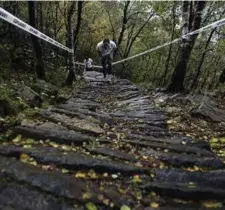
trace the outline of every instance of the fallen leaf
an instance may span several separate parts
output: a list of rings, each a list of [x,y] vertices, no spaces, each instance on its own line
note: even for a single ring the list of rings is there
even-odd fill
[[[134,175],[132,181],[132,182],[137,183],[143,182],[142,181],[139,175]]]
[[[24,153],[20,154],[20,161],[25,163],[29,161],[30,157],[30,156]]]
[[[77,172],[75,175],[76,178],[86,178],[86,173],[81,172]]]
[[[130,207],[126,205],[122,205],[120,209],[121,210],[131,210],[131,208]]]
[[[204,201],[203,204],[204,207],[209,208],[220,208],[224,205],[223,204],[222,202],[210,201]]]
[[[22,137],[22,135],[18,134],[20,135],[16,135],[18,136],[11,141],[14,143],[19,143],[17,142],[21,141]]]
[[[70,171],[64,168],[62,169],[62,173],[68,173]]]
[[[29,138],[25,140],[25,143],[28,144],[32,144],[36,141],[33,139]]]
[[[92,195],[91,194],[90,192],[86,192],[82,194],[82,198],[85,199],[83,200],[90,199]]]
[[[32,148],[32,146],[30,145],[23,145],[23,148]]]
[[[117,174],[113,174],[110,176],[114,179],[118,178],[118,175]]]
[[[89,202],[85,204],[86,209],[89,210],[97,210],[97,208],[95,204],[91,202]]]
[[[159,206],[159,204],[155,202],[152,202],[151,205],[152,208],[158,208]]]
[[[55,148],[59,147],[59,145],[54,142],[49,142],[49,145]]]

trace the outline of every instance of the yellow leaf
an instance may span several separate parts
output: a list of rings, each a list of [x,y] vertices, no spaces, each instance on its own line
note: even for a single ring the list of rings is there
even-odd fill
[[[86,178],[86,173],[81,172],[77,172],[75,175],[76,178]]]
[[[23,152],[20,156],[20,161],[25,163],[28,162],[28,161],[30,157],[30,156],[24,153]]]
[[[18,136],[11,141],[15,143],[16,143],[20,141],[21,141],[22,137],[22,135],[18,134],[20,135],[16,135]]]
[[[82,198],[85,199],[83,200],[90,199],[92,195],[90,194],[92,193],[86,192],[82,194]]]
[[[152,208],[158,208],[159,206],[159,204],[155,202],[152,202],[151,205]]]
[[[130,207],[126,205],[122,205],[120,209],[121,210],[131,210],[131,208]]]
[[[49,145],[55,148],[59,147],[59,145],[54,142],[49,142]]]
[[[28,144],[32,144],[36,141],[33,139],[29,138],[25,140],[25,143]]]
[[[194,170],[197,171],[199,171],[199,167],[198,166],[194,166]]]
[[[32,146],[30,145],[24,145],[23,148],[32,148]]]
[[[71,147],[67,145],[63,145],[62,148],[62,149],[66,151],[70,151],[71,149]]]
[[[167,123],[168,125],[173,123],[173,120],[168,120]]]
[[[224,205],[223,204],[222,202],[210,201],[204,201],[203,204],[204,207],[209,208],[220,208]]]
[[[89,202],[85,204],[86,209],[89,210],[97,210],[97,208],[95,204],[91,202]]]
[[[34,160],[32,161],[30,161],[29,164],[36,166],[37,164],[38,163]]]
[[[223,138],[220,138],[221,143],[225,143],[225,137],[221,137]]]
[[[218,141],[218,139],[214,137],[213,137],[210,139],[210,143],[217,143]]]
[[[142,180],[141,180],[139,175],[134,175],[132,181],[132,182],[136,183],[140,183]]]
[[[64,168],[62,169],[62,173],[68,173],[70,171]]]

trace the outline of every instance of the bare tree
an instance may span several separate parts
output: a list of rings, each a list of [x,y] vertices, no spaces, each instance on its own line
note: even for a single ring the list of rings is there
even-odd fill
[[[38,38],[33,35],[31,35],[31,37],[35,53],[36,57],[36,69],[37,77],[41,79],[45,79],[45,72],[43,59],[42,54],[42,50],[40,44],[38,40]],[[35,29],[36,25],[35,6],[35,1],[28,1],[29,19],[30,25],[34,27]]]
[[[187,65],[198,34],[197,34],[190,36],[182,40],[180,57],[172,77],[172,80],[167,90],[170,92],[179,92],[184,91],[184,81],[187,70]],[[194,6],[192,6],[193,3],[188,1],[184,1],[183,4],[183,23],[184,21],[182,34],[184,35],[191,31],[193,31],[199,29],[201,22],[202,17],[202,13],[205,7],[206,3],[206,1],[198,1],[194,2]],[[192,15],[190,15],[190,11]]]
[[[68,67],[69,72],[66,81],[66,85],[72,85],[74,80],[76,79],[75,75],[75,71],[74,54],[74,32],[73,27],[74,25],[73,18],[75,11],[75,7],[76,3],[74,0],[70,5],[68,10],[67,19],[67,44],[70,49],[73,49],[73,52],[68,54],[69,58]]]

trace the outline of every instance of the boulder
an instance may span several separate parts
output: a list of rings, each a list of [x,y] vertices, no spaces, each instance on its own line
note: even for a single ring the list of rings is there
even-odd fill
[[[25,101],[31,106],[33,107],[37,106],[39,107],[41,105],[42,101],[43,101],[41,96],[36,92],[29,87],[25,85],[21,85],[23,86],[18,87],[16,91],[16,94],[15,94],[18,98],[22,98]]]
[[[32,89],[33,89],[40,94],[46,94],[52,96],[56,96],[58,95],[58,91],[57,87],[43,80],[38,80],[33,84]]]
[[[210,103],[204,103],[199,106],[198,107],[191,110],[191,115],[194,116],[200,116],[204,118],[212,121],[213,122],[218,122],[216,123],[224,122],[225,120],[225,110],[223,110],[214,106]]]

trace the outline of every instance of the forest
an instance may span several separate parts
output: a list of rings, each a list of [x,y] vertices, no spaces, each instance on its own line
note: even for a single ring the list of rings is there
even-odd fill
[[[7,210],[103,210],[107,209],[132,210],[224,209],[225,203],[225,69],[225,1],[128,1],[118,0],[116,1],[0,1],[0,193],[0,209]],[[112,64],[112,75],[110,79],[103,77],[103,60],[96,48],[98,43],[106,39],[116,43]],[[91,71],[86,71],[84,61],[87,57],[93,59],[93,67]]]
[[[76,2],[29,2],[30,6],[25,2],[1,2],[1,6],[9,12],[55,40],[69,47],[74,49],[74,59],[82,63],[85,56],[90,56],[97,65],[99,60],[96,50],[97,43],[106,37],[115,41],[118,47],[115,59],[117,61],[142,52],[178,38],[185,34],[224,18],[224,2],[185,2],[178,1],[174,2],[126,1]],[[225,75],[223,54],[224,44],[224,27],[219,27],[206,31],[170,45],[114,66],[116,75],[130,79],[136,83],[142,83],[152,88],[160,87],[165,88],[172,92],[204,90],[213,90],[223,87]],[[36,65],[37,77],[42,78],[57,71],[63,71],[64,66],[69,68],[70,59],[67,52],[41,40],[34,41],[36,48],[32,49],[32,38],[29,34],[6,22],[1,21],[1,63],[4,71],[27,71],[35,73],[34,65]],[[75,70],[75,74],[80,74],[79,66]],[[70,74],[71,80],[75,75]]]

